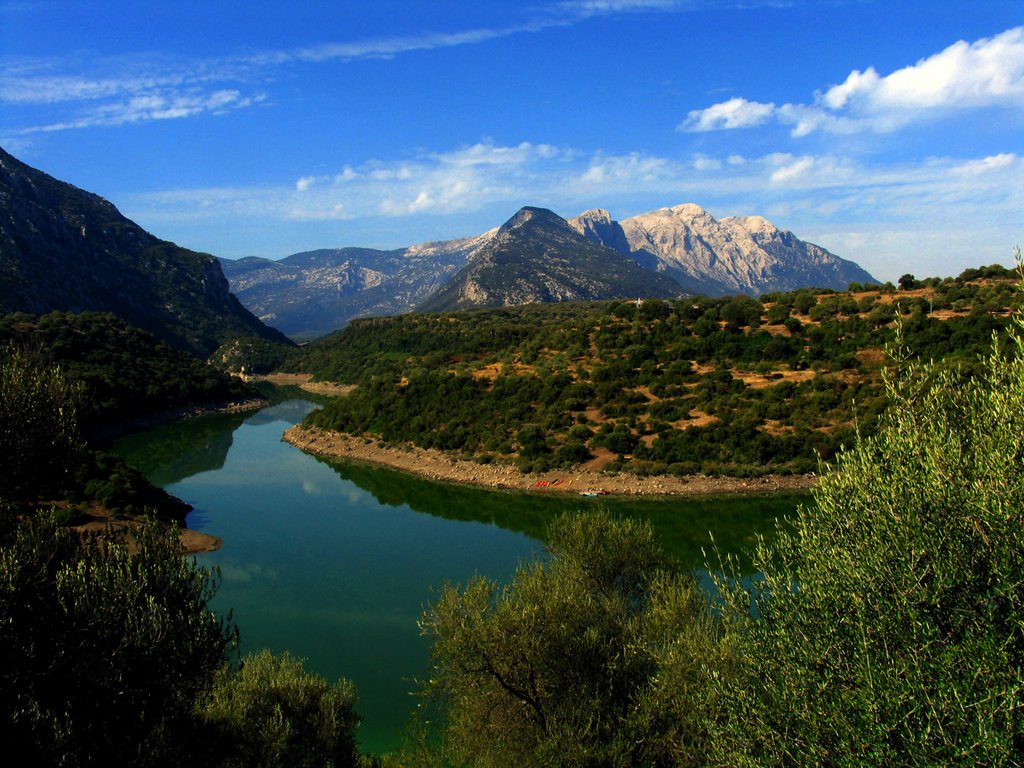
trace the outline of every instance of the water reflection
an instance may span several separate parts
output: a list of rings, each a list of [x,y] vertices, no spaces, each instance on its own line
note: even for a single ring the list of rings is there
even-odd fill
[[[281,441],[282,432],[318,405],[310,398],[293,396],[253,414],[205,416],[121,439],[116,448],[130,463],[195,508],[188,525],[224,538],[224,548],[199,559],[221,570],[222,580],[215,603],[219,610],[234,612],[247,651],[267,647],[276,652],[287,650],[306,660],[308,668],[332,680],[344,675],[356,683],[362,699],[360,741],[372,751],[393,747],[414,701],[412,680],[427,668],[427,648],[416,624],[435,587],[481,574],[500,581],[510,578],[519,562],[537,555],[547,522],[562,511],[601,504],[617,513],[650,519],[666,548],[690,568],[699,569],[712,532],[721,551],[737,553],[749,545],[757,533],[771,530],[775,518],[790,515],[802,496],[645,500],[524,494],[448,485],[366,465],[318,460]]]
[[[711,548],[737,556],[746,572],[751,567],[749,555],[759,535],[771,537],[777,520],[783,520],[793,515],[798,505],[808,500],[808,494],[777,494],[720,497],[683,497],[648,499],[625,497],[589,498],[568,494],[521,493],[441,483],[398,472],[357,463],[313,457],[318,461],[333,468],[338,475],[370,493],[379,504],[390,506],[407,506],[415,511],[450,520],[485,522],[541,540],[551,519],[561,513],[574,510],[603,507],[619,515],[649,520],[664,547],[686,567],[696,569],[704,568],[706,551],[711,557]]]

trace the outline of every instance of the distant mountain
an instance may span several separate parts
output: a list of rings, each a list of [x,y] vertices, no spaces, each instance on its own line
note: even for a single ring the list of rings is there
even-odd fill
[[[33,169],[0,149],[0,313],[25,312],[40,315],[54,310],[77,312],[89,310],[113,313],[173,345],[206,359],[223,344],[243,338],[291,344],[281,333],[264,325],[232,295],[217,259],[207,254],[196,253],[155,237],[122,215],[110,202]]]
[[[872,276],[853,262],[845,260],[816,245],[799,240],[790,232],[781,230],[760,216],[732,217],[718,220],[697,204],[684,204],[661,209],[617,222],[613,221],[607,211],[595,208],[569,220],[570,225],[587,238],[630,255],[647,268],[671,277],[687,292],[714,295],[744,293],[755,296],[772,291],[787,291],[809,286],[844,290],[851,282],[876,282]]]
[[[454,278],[417,308],[421,311],[441,311],[483,307],[515,306],[533,303],[632,297],[670,297],[682,294],[679,286],[672,280],[642,267],[630,256],[590,240],[575,230],[563,219],[547,209],[525,207],[503,225],[491,239],[476,251],[473,258]]]
[[[391,251],[345,248],[298,253],[278,261],[256,258],[221,262],[236,295],[262,319],[296,338],[322,335],[358,317],[476,306],[605,297],[666,296],[682,293],[717,295],[744,293],[751,295],[807,287],[844,289],[850,282],[877,282],[861,268],[756,216],[716,219],[698,205],[686,204],[647,213],[618,222],[606,211],[595,208],[567,221],[544,209],[526,207],[503,226],[475,237],[429,243]]]
[[[238,298],[265,322],[295,338],[314,337],[342,327],[354,317],[392,315],[410,311],[437,290],[465,266],[470,256],[492,237],[496,229],[480,236],[430,243],[389,251],[360,248],[338,248],[297,253],[277,261],[254,257],[221,261],[224,272]]]

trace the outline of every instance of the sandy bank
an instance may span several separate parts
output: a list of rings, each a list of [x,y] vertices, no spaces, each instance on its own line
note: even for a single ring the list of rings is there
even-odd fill
[[[746,479],[697,475],[685,477],[667,476],[642,477],[628,473],[608,473],[592,470],[562,470],[543,473],[523,474],[513,466],[502,464],[482,464],[452,458],[443,452],[418,448],[379,447],[377,442],[334,432],[298,425],[286,431],[281,439],[305,451],[324,456],[371,463],[436,480],[537,493],[606,493],[616,495],[694,495],[732,493],[756,493],[808,489],[815,484],[814,476],[770,476]]]
[[[82,532],[103,533],[109,528],[119,531],[127,531],[130,538],[131,531],[138,528],[143,522],[136,520],[113,519],[105,510],[94,507],[87,515],[87,520],[74,526],[75,530]],[[219,537],[186,528],[180,528],[180,536],[183,554],[197,554],[219,550],[223,542]]]
[[[333,396],[339,396],[347,394],[355,389],[355,385],[342,385],[329,382],[313,382],[311,374],[303,373],[276,373],[267,375],[247,376],[244,380],[248,382],[265,381],[280,386],[296,386],[305,391],[317,394]]]

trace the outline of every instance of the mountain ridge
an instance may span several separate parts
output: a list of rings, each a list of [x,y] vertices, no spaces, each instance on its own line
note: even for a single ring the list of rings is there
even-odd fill
[[[530,220],[524,211],[547,211],[526,205],[503,225],[477,236],[424,243],[390,251],[354,248],[324,249],[293,254],[278,261],[258,259],[267,269],[262,282],[253,278],[252,257],[234,262],[222,259],[225,272],[239,298],[261,318],[296,337],[323,335],[355,318],[453,306],[476,306],[468,295],[461,300],[449,295],[449,305],[434,297],[496,239]],[[741,292],[755,296],[765,292],[810,287],[844,289],[850,282],[877,282],[868,272],[814,244],[804,242],[760,216],[734,216],[719,220],[695,203],[685,203],[616,221],[606,209],[594,208],[562,222],[585,239],[624,255],[643,268],[676,281],[680,292],[715,296]],[[362,281],[340,276],[355,267],[377,270]],[[318,261],[317,268],[302,269],[300,262]],[[546,280],[534,274],[533,283],[541,284]],[[521,294],[531,293],[529,279]],[[489,301],[481,292],[476,299]]]
[[[263,324],[235,298],[215,256],[191,251],[154,236],[120,213],[110,201],[28,166],[0,148],[0,313],[24,312],[40,315],[53,311],[88,311],[111,312],[178,348],[206,359],[225,343],[249,337],[288,345],[292,344],[281,332]]]
[[[484,307],[513,306],[539,302],[589,300],[643,296],[673,297],[681,293],[675,284],[661,276],[644,269],[629,256],[583,237],[567,221],[548,209],[524,206],[501,226],[493,238],[476,252],[474,258],[445,286],[417,307],[417,311],[445,311]]]
[[[569,220],[570,224],[587,237],[630,254],[643,266],[667,274],[689,292],[711,295],[742,293],[755,296],[765,292],[794,290],[801,287],[844,288],[851,282],[876,282],[872,276],[853,262],[842,259],[817,245],[800,240],[790,231],[780,229],[762,216],[736,216],[717,219],[698,204],[685,203],[659,209],[616,222],[602,209],[593,209]]]

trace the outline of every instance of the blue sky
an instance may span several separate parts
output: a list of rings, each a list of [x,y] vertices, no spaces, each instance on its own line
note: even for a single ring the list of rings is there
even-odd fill
[[[151,232],[187,247],[231,258],[253,255],[275,258],[311,248],[349,246],[392,247],[484,232],[526,205],[546,206],[567,217],[601,206],[618,219],[683,202],[696,202],[718,217],[756,214],[859,263],[879,278],[957,274],[970,265],[1012,262],[1013,247],[1024,244],[1024,4],[1017,0],[901,2],[897,0],[585,0],[501,2],[197,2],[0,0],[0,146],[31,165],[103,196]]]

